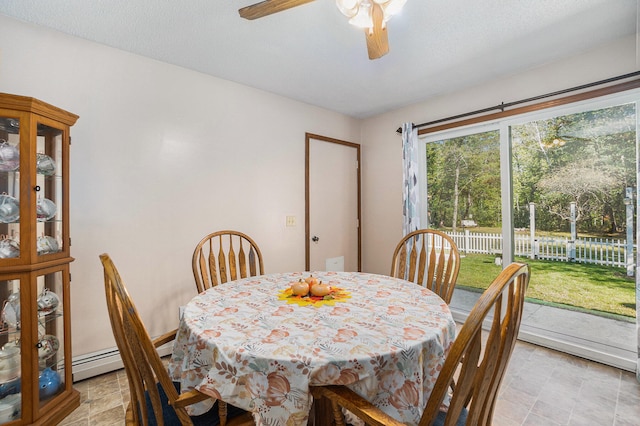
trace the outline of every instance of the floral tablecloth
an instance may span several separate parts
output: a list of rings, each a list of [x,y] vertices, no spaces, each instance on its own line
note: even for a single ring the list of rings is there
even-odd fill
[[[180,381],[183,389],[195,389],[254,413],[257,425],[306,425],[312,401],[309,385],[345,384],[394,417],[407,423],[417,423],[455,335],[455,324],[447,305],[434,293],[411,282],[375,274],[341,272],[306,272],[274,274],[248,278],[220,285],[198,295],[185,307],[169,366],[173,380]],[[283,288],[311,274],[332,286],[350,293],[351,297],[321,306],[290,303],[281,297]],[[199,414],[212,406],[206,402],[193,407],[191,414]]]

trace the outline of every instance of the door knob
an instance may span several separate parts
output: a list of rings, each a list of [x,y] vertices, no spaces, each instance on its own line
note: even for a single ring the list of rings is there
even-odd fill
[[[319,241],[319,237],[315,236],[313,236],[312,239],[312,241],[317,243]]]

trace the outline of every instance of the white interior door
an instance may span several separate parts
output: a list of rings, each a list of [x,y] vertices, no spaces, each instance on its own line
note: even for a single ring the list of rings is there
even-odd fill
[[[360,252],[360,232],[359,145],[320,136],[307,134],[307,161],[307,226],[306,230],[307,270],[359,271],[361,267]]]

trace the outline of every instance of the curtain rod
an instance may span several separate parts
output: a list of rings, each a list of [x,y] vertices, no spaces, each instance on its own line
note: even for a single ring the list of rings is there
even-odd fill
[[[636,76],[640,75],[640,71],[630,73],[626,74],[570,88],[533,97],[507,103],[502,102],[501,104],[465,113],[415,125],[412,126],[415,128],[419,128],[467,117],[495,110],[501,110],[503,113],[506,108],[521,104],[543,99],[580,90]],[[398,127],[397,133],[402,133],[402,128]]]

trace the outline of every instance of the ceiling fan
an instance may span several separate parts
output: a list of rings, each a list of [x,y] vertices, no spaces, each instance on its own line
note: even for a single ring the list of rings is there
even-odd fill
[[[370,60],[379,58],[388,53],[389,49],[386,23],[392,16],[400,11],[406,0],[336,0],[337,7],[344,15],[348,17],[351,24],[365,29],[368,54]],[[252,20],[308,3],[315,0],[265,0],[258,3],[239,9],[239,13],[242,18]]]

